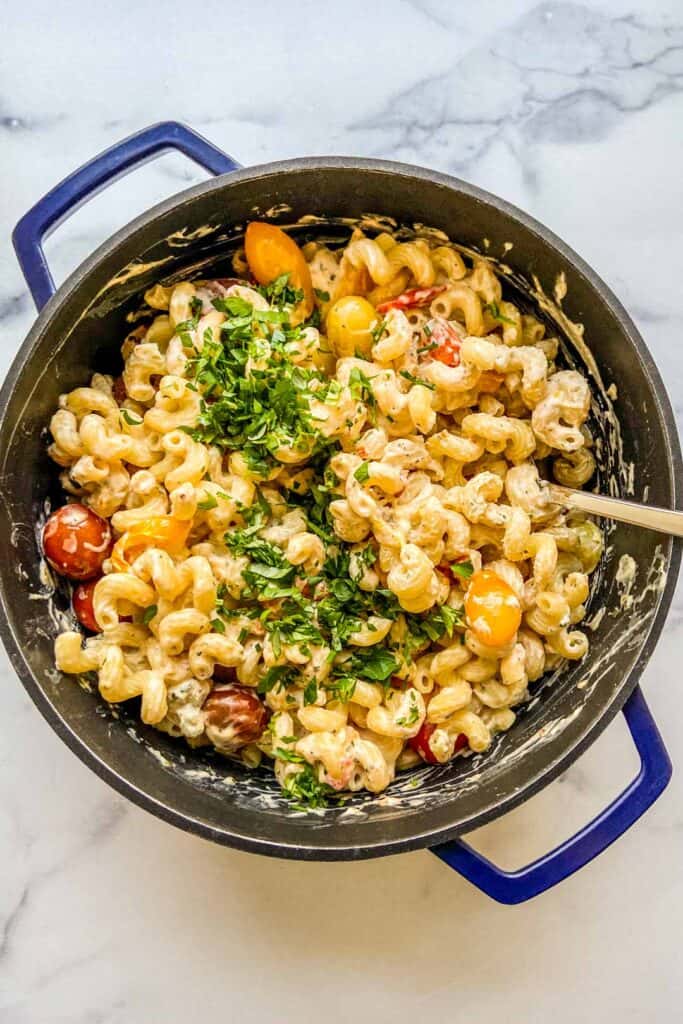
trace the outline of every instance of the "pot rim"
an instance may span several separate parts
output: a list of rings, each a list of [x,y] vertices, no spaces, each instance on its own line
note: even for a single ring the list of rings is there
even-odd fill
[[[658,641],[671,603],[681,561],[681,542],[671,539],[666,559],[666,581],[646,636],[631,671],[606,708],[577,739],[546,765],[542,773],[476,814],[467,823],[422,830],[400,839],[371,841],[359,848],[339,845],[297,846],[262,839],[226,828],[219,828],[172,808],[114,771],[79,737],[51,703],[29,665],[11,625],[5,590],[5,570],[0,570],[0,634],[13,667],[38,710],[79,759],[120,794],[170,824],[223,845],[265,855],[304,860],[354,860],[394,854],[447,842],[505,814],[551,783],[593,743],[621,709],[635,687]],[[683,486],[683,459],[672,407],[655,361],[630,316],[609,287],[579,255],[543,224],[506,200],[461,179],[425,168],[400,162],[353,157],[323,156],[268,162],[216,176],[184,190],[146,210],[105,240],[72,272],[43,307],[12,362],[0,392],[0,435],[4,429],[10,396],[30,356],[52,318],[89,275],[123,243],[158,219],[198,197],[234,183],[302,170],[320,171],[342,169],[407,176],[455,191],[501,211],[538,236],[589,283],[626,333],[654,386],[658,412],[668,450],[669,475],[674,507],[678,507]]]

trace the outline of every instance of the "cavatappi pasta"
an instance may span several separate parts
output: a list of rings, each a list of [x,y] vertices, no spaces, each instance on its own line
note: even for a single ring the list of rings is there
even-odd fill
[[[157,285],[145,294],[149,317],[124,340],[122,377],[95,374],[89,384],[63,395],[50,423],[51,451],[70,502],[49,518],[43,540],[46,557],[57,571],[78,581],[73,610],[91,635],[68,631],[56,637],[56,663],[67,674],[96,673],[101,695],[112,703],[140,696],[142,720],[195,746],[209,745],[254,767],[267,758],[286,793],[299,804],[322,806],[343,790],[384,791],[399,769],[487,749],[495,733],[509,729],[530,685],[562,659],[581,659],[589,646],[580,624],[603,542],[597,526],[547,503],[543,473],[574,487],[587,483],[596,468],[587,426],[589,386],[580,373],[555,367],[558,344],[539,321],[504,299],[499,279],[484,259],[472,262],[448,245],[355,233],[338,251],[310,242],[301,250],[279,228],[254,222],[234,263],[240,278]]]

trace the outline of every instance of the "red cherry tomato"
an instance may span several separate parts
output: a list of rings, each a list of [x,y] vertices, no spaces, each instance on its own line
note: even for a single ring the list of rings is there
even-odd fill
[[[234,683],[237,681],[236,670],[234,667],[228,667],[215,663],[212,677],[215,683]]]
[[[394,298],[381,303],[376,308],[377,312],[383,314],[394,308],[401,309],[421,307],[427,305],[439,294],[445,289],[445,285],[428,288],[419,288],[411,289]]]
[[[267,721],[266,708],[253,690],[233,685],[219,685],[213,689],[204,702],[203,709],[206,713],[206,731],[209,738],[220,751],[232,752],[259,739]]]
[[[225,278],[215,279],[215,284],[224,290],[234,286],[253,287],[253,282],[251,283],[246,279],[235,277],[230,278]],[[214,282],[210,281],[206,283],[206,287],[211,287]]]
[[[456,328],[449,322],[441,318],[433,318],[426,326],[425,332],[430,343],[436,346],[427,353],[429,357],[452,367],[459,365],[460,361],[460,350],[462,339]]]
[[[409,746],[418,753],[423,760],[429,764],[436,764],[440,763],[431,748],[429,741],[432,735],[436,729],[438,725],[425,721],[417,734],[408,740]],[[454,747],[454,753],[467,746],[467,738],[465,734],[459,734],[456,739]]]
[[[390,684],[393,689],[397,689],[403,691],[409,688],[410,684],[408,680],[396,675],[391,676]]]
[[[435,764],[439,763],[436,757],[432,751],[428,741],[431,736],[436,729],[436,725],[425,721],[416,735],[408,739],[408,745],[419,754],[424,761],[430,764]]]
[[[98,574],[111,549],[111,530],[108,522],[83,504],[69,504],[60,508],[50,516],[43,530],[42,540],[45,557],[56,572],[75,580],[87,580]]]
[[[79,584],[74,590],[72,598],[72,606],[75,614],[81,624],[89,631],[95,633],[100,631],[100,628],[95,617],[93,603],[94,588],[102,577],[98,577],[89,581]]]
[[[122,376],[117,376],[112,383],[112,394],[114,399],[119,406],[123,404],[127,397],[127,391]]]

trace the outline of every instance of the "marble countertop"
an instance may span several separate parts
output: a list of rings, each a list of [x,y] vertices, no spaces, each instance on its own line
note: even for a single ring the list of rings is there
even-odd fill
[[[98,151],[154,120],[184,119],[246,165],[295,155],[350,154],[395,158],[455,173],[527,209],[577,250],[619,294],[655,354],[679,416],[683,416],[683,347],[680,336],[683,134],[683,15],[680,1],[608,0],[590,4],[512,0],[313,3],[308,0],[185,4],[144,0],[102,6],[67,0],[60,4],[13,0],[6,11],[0,79],[0,370],[4,374],[35,315],[8,242],[17,218],[59,179]],[[4,698],[0,729],[0,1022],[16,1023],[135,1024],[139,1021],[183,1022],[205,1016],[251,1023],[371,1020],[381,1024],[399,1019],[564,1022],[662,1022],[679,1020],[683,986],[679,952],[683,911],[683,784],[679,773],[657,805],[615,846],[574,878],[529,904],[511,909],[495,905],[426,852],[355,864],[333,865],[274,861],[227,850],[181,833],[128,804],[85,768],[52,733],[25,695],[2,653],[0,669]],[[637,765],[624,723],[619,719],[566,775],[526,805],[478,833],[474,843],[506,866],[519,865],[583,824],[623,787]],[[135,213],[203,177],[192,164],[168,155],[97,197],[54,235],[46,247],[57,281]],[[678,690],[683,634],[683,592],[679,589],[666,630],[642,679],[676,766],[683,765],[683,721]]]

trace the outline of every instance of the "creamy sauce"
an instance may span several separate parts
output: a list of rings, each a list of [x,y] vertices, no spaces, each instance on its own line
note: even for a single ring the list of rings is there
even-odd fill
[[[591,630],[608,629],[612,640],[604,652],[590,661],[586,672],[575,685],[587,699],[612,668],[617,656],[623,652],[636,652],[647,638],[657,606],[656,597],[666,586],[666,556],[659,546],[643,587],[634,594],[637,572],[635,560],[627,554],[621,556],[612,582],[618,592],[618,606],[608,613],[606,606],[600,607],[586,623]],[[612,404],[619,398],[615,383],[606,386],[590,349],[585,341],[583,325],[571,321],[561,307],[567,293],[567,278],[562,270],[556,277],[551,299],[534,276],[522,289],[555,325],[574,351],[581,369],[591,378],[603,404],[592,409],[599,418],[605,436],[596,438],[596,455],[603,466],[608,466],[607,489],[612,494],[634,494],[635,467],[624,460],[620,425]],[[368,794],[354,797],[354,804],[333,812],[338,820],[369,817],[374,812],[392,809],[399,815],[406,809],[419,809],[428,802],[441,803],[472,790],[481,783],[480,754],[461,759],[464,771],[453,779],[439,778],[448,774],[448,767],[422,767],[397,776],[389,793],[378,798]],[[280,814],[285,807],[290,815],[300,818],[304,814],[289,806],[277,790],[263,790],[264,778],[258,774],[235,777],[227,774],[224,761],[216,768],[188,763],[185,755],[173,750],[172,759],[138,734],[134,725],[126,729],[131,738],[146,749],[163,768],[211,791],[233,791],[233,798]],[[400,228],[393,218],[369,213],[360,218],[326,218],[311,214],[284,228],[321,225],[331,229],[341,227],[372,232],[390,231],[404,238],[420,237],[441,243],[451,243],[447,235],[439,229],[417,223],[410,228]],[[485,759],[499,759],[508,768],[560,735],[585,710],[583,702],[568,714],[551,719],[518,747],[512,747],[498,735]],[[106,293],[172,261],[172,256],[149,263],[134,262],[122,270],[99,292],[85,317]],[[40,578],[46,593],[34,595],[36,599],[47,599],[57,633],[71,625],[65,614],[56,611],[52,600],[54,584],[48,567],[41,561]],[[168,238],[169,247],[180,248],[220,230],[220,225],[205,225],[193,230],[181,230]],[[475,259],[491,263],[496,272],[519,282],[518,276],[501,260],[457,243],[454,248]],[[527,713],[543,699],[562,669],[555,670],[526,706]],[[262,216],[271,219],[291,211],[285,204],[270,207]],[[99,704],[97,713],[118,719],[118,708]],[[213,261],[209,255],[195,263],[198,272]],[[241,226],[235,225],[229,233],[238,245]],[[325,811],[306,811],[308,817],[326,818]],[[514,247],[508,242],[501,247],[503,257]],[[93,690],[88,678],[79,680],[84,689]],[[608,542],[606,556],[609,565],[613,548]],[[607,538],[615,530],[614,524],[607,524]],[[484,248],[490,250],[490,240],[484,239]],[[54,683],[60,679],[55,669]]]
[[[633,604],[632,590],[636,580],[637,574],[637,566],[635,561],[630,554],[625,554],[620,557],[616,574],[615,575],[615,580],[620,596],[620,610],[629,610]]]

